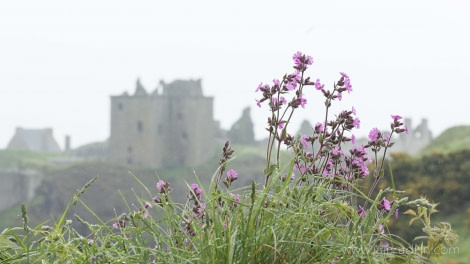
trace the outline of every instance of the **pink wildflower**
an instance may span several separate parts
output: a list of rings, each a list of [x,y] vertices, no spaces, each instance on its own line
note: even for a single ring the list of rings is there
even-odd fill
[[[359,207],[357,211],[357,213],[360,217],[364,217],[366,215],[366,211],[365,210],[362,206],[359,205],[358,207]]]
[[[232,169],[231,169],[227,171],[227,182],[231,182],[230,183],[236,180],[237,180],[238,176],[238,174],[236,170]]]
[[[368,136],[370,141],[376,141],[378,139],[380,131],[376,128],[374,128],[369,132],[369,136]]]
[[[159,192],[163,192],[162,191],[164,187],[165,183],[163,180],[159,180],[156,185],[157,188]]]

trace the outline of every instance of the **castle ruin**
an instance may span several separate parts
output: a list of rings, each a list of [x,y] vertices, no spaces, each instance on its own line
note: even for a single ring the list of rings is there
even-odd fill
[[[7,149],[19,149],[35,151],[54,152],[59,152],[61,151],[60,147],[56,141],[53,136],[53,132],[52,128],[38,129],[25,129],[21,127],[17,127],[14,135],[8,144]]]
[[[134,95],[130,95],[126,92],[118,96],[111,96],[111,129],[109,143],[109,157],[111,161],[126,164],[156,168],[176,166],[194,166],[205,161],[213,155],[215,147],[215,135],[219,125],[213,118],[213,98],[203,96],[202,92],[201,80],[177,80],[168,84],[160,81],[161,94],[158,87],[149,94],[137,79]]]
[[[393,146],[392,150],[395,152],[402,152],[406,153],[410,155],[415,155],[419,153],[424,147],[430,143],[433,137],[432,132],[428,127],[428,123],[427,119],[423,118],[418,126],[413,127],[412,120],[411,118],[405,118],[404,122],[408,129],[408,133],[402,133],[400,134],[396,144]]]
[[[256,143],[253,127],[253,123],[250,116],[250,107],[243,108],[242,116],[232,125],[231,129],[227,132],[227,136],[230,142],[234,144],[252,145]]]

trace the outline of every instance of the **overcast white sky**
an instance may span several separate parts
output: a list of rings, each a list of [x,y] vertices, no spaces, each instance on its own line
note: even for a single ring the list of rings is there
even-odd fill
[[[15,127],[34,128],[52,127],[56,138],[62,147],[65,135],[72,135],[72,147],[92,142],[105,140],[109,135],[110,111],[110,95],[119,95],[126,91],[134,93],[136,79],[140,77],[146,91],[153,91],[161,78],[169,83],[175,79],[201,78],[204,94],[215,98],[215,117],[226,130],[238,119],[245,107],[250,106],[257,138],[262,138],[267,115],[267,108],[258,109],[255,104],[255,89],[260,82],[268,82],[292,71],[292,54],[298,50],[313,56],[314,62],[308,73],[329,85],[338,79],[340,70],[351,77],[354,92],[346,96],[334,111],[355,106],[361,121],[360,135],[365,135],[372,127],[387,128],[392,113],[412,118],[415,126],[425,117],[435,136],[454,125],[470,125],[469,97],[470,93],[470,2],[466,0],[326,1],[145,1],[90,0],[74,1],[30,0],[26,1],[1,1],[0,7],[0,148],[4,148],[14,133]],[[318,92],[311,92],[308,106],[294,121],[294,129],[306,117],[313,123],[323,118],[322,105],[323,99]]]

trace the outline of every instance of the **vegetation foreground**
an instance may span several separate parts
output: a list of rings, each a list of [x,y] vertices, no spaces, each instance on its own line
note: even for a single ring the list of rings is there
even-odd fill
[[[409,201],[405,193],[395,188],[392,173],[388,180],[391,186],[380,190],[376,187],[384,176],[384,163],[387,150],[393,146],[392,135],[407,132],[399,115],[392,115],[391,131],[386,133],[374,128],[370,131],[368,145],[356,147],[353,129],[361,125],[355,109],[341,111],[330,120],[329,112],[332,102],[342,100],[343,93],[353,91],[349,76],[343,72],[331,90],[327,90],[318,78],[314,81],[304,75],[309,65],[313,63],[313,58],[298,52],[294,56],[294,73],[284,75],[282,79],[274,79],[271,85],[261,83],[255,91],[261,96],[256,101],[258,106],[267,105],[270,113],[267,124],[268,138],[263,182],[236,189],[231,186],[239,177],[237,170],[231,167],[234,151],[228,142],[224,145],[218,169],[212,177],[211,185],[205,189],[195,176],[195,183],[187,184],[187,198],[185,203],[174,202],[168,182],[156,178],[155,186],[149,187],[134,176],[145,191],[145,195],[135,194],[138,205],[130,204],[123,198],[127,213],[116,212],[116,219],[102,220],[89,208],[89,213],[95,217],[92,223],[69,213],[71,208],[78,204],[88,208],[80,197],[97,178],[91,180],[74,194],[66,208],[52,226],[40,225],[33,228],[29,226],[26,206],[22,206],[23,227],[6,228],[0,235],[0,260],[4,263],[437,263],[442,256],[455,248],[458,238],[448,223],[442,222],[436,225],[431,222],[431,215],[436,212],[436,205],[423,198]],[[292,136],[287,129],[294,112],[306,107],[307,101],[303,92],[303,88],[319,90],[324,98],[325,112],[324,119],[316,124],[311,135]],[[405,211],[411,222],[422,222],[424,234],[416,238],[417,244],[411,244],[388,229],[389,219],[397,217],[404,206],[413,208]],[[288,163],[282,163],[280,156],[281,149],[286,149],[292,154]],[[369,177],[373,182],[367,192],[361,191],[360,182]],[[71,225],[76,221],[86,227],[87,233],[79,233]],[[343,149],[345,143],[352,143],[351,149]],[[369,171],[370,161],[374,169]],[[367,150],[374,154],[370,158]]]

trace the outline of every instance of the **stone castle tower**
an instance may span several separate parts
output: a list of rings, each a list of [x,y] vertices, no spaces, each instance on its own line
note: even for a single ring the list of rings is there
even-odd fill
[[[404,120],[405,125],[408,127],[409,132],[408,134],[404,133],[400,134],[397,143],[393,146],[392,150],[396,152],[404,152],[411,155],[415,155],[419,153],[424,147],[430,143],[433,138],[432,131],[428,127],[428,123],[427,119],[423,118],[418,126],[414,127],[413,128],[412,119],[406,117]]]
[[[242,144],[246,145],[253,144],[256,142],[254,134],[253,125],[250,115],[250,108],[246,107],[243,111],[241,117],[232,125],[231,129],[227,132],[227,136],[232,144]]]
[[[144,166],[155,168],[177,166],[193,166],[204,162],[214,154],[215,141],[214,137],[219,125],[213,119],[213,98],[203,96],[202,91],[201,80],[177,80],[168,84],[160,82],[162,90],[160,95],[158,88],[149,94],[137,79],[135,93],[131,96],[127,92],[119,96],[111,96],[111,129],[109,145],[109,157],[112,161],[130,165]]]

